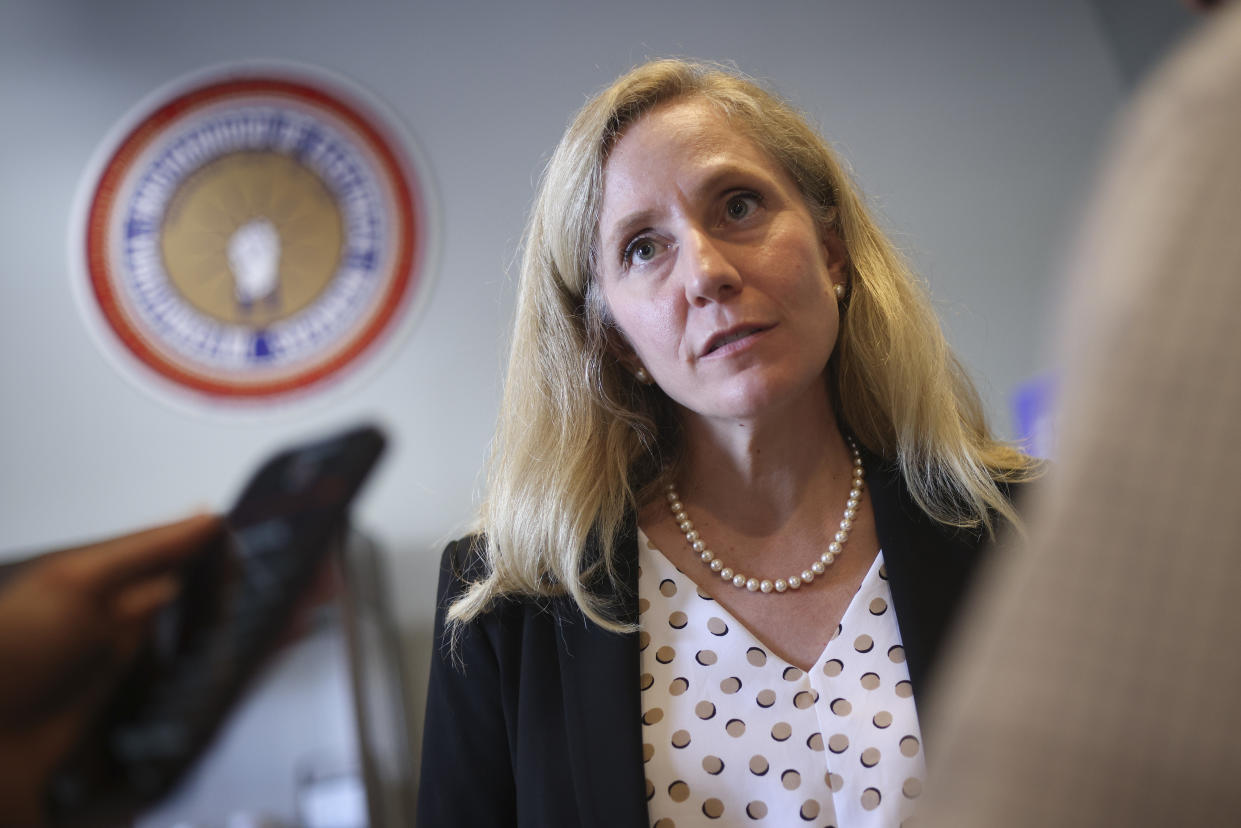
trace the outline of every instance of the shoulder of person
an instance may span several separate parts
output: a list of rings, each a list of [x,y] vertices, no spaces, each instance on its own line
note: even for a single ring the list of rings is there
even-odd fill
[[[486,539],[481,533],[473,533],[451,541],[446,546],[441,557],[441,572],[447,572],[453,579],[469,583],[484,579],[488,575],[489,569],[486,556]]]
[[[438,594],[441,609],[446,608],[460,598],[473,586],[487,580],[491,576],[492,568],[488,555],[486,537],[480,533],[473,533],[447,543],[441,557]],[[505,591],[493,599],[473,620],[481,622],[494,621],[515,611],[531,610],[537,613],[545,612],[554,600],[547,596],[529,595]]]

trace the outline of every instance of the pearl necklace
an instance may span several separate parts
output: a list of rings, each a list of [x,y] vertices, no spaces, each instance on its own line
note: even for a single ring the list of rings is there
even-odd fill
[[[675,521],[691,547],[711,570],[736,587],[764,593],[782,593],[789,589],[797,590],[803,585],[811,583],[817,575],[822,575],[841,552],[851,530],[859,505],[863,488],[864,469],[859,450],[852,438],[845,437],[852,456],[852,476],[851,487],[839,527],[826,552],[798,575],[772,580],[751,577],[733,569],[708,548],[685,511],[674,484],[670,483],[666,486],[666,497]]]

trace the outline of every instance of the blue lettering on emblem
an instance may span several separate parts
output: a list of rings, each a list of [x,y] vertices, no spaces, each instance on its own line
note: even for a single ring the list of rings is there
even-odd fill
[[[350,256],[347,263],[351,267],[369,271],[375,269],[375,253],[372,249],[362,253],[355,253]]]
[[[132,217],[126,226],[126,238],[131,240],[139,236],[149,235],[155,230],[155,226],[153,222],[140,220]]]
[[[294,148],[292,154],[295,159],[301,161],[317,147],[323,143],[324,139],[315,128],[311,126],[307,128]]]
[[[252,355],[257,359],[267,359],[271,358],[272,354],[269,347],[266,331],[258,331],[254,337],[252,349]]]
[[[265,145],[268,148],[279,148],[281,136],[288,125],[288,123],[282,115],[276,114],[268,123],[266,140]]]

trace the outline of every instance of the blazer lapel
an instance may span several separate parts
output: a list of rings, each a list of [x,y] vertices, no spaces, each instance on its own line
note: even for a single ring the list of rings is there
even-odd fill
[[[566,734],[578,808],[583,826],[648,826],[641,740],[640,663],[637,635],[609,633],[586,619],[568,598],[556,601],[561,678],[566,720]],[[619,591],[604,579],[597,592],[613,601],[621,621],[637,622],[637,554],[636,525],[631,516],[617,544]]]
[[[894,606],[916,699],[925,697],[933,665],[980,560],[984,539],[981,532],[958,530],[938,524],[925,515],[912,500],[895,465],[869,455],[867,461],[867,477],[879,541],[883,554]]]

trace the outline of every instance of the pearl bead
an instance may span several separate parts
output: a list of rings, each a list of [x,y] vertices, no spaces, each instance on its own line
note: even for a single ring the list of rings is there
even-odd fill
[[[766,594],[773,591],[780,593],[812,583],[817,575],[823,575],[843,549],[856,517],[863,491],[865,471],[859,448],[851,437],[845,437],[852,457],[851,486],[839,527],[828,547],[809,568],[788,578],[764,579],[747,576],[728,566],[709,549],[687,514],[673,483],[668,483],[664,487],[672,516],[690,547],[711,570],[736,587]]]

